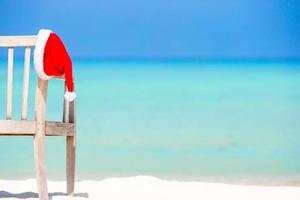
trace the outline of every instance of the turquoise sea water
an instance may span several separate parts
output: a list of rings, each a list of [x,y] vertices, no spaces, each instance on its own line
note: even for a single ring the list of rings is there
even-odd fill
[[[77,178],[82,179],[96,179],[106,176],[114,176],[142,174],[175,177],[181,176],[198,177],[269,176],[300,177],[300,62],[210,62],[168,61],[164,62],[128,61],[80,61],[74,61],[77,96],[78,122],[77,153]],[[33,150],[32,137],[0,137],[0,178],[21,178],[34,176]],[[63,178],[65,171],[65,139],[52,137],[47,139],[47,163],[50,178]],[[49,82],[47,120],[61,120],[62,116],[63,83],[57,79]],[[14,117],[19,119],[20,113],[22,78],[22,63],[18,61],[15,68]],[[6,100],[6,67],[4,62],[0,62],[0,117],[4,119]],[[31,80],[32,78],[30,106],[31,111],[30,115],[32,119],[36,78],[32,69]]]

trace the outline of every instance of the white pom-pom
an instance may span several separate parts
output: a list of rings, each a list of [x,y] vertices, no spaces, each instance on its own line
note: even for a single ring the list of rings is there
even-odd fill
[[[66,101],[70,102],[74,100],[76,97],[76,93],[74,92],[69,92],[67,91],[64,96]]]

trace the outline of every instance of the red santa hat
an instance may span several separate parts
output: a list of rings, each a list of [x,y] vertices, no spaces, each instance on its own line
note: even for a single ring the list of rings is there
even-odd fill
[[[67,101],[73,101],[76,97],[74,90],[73,76],[72,71],[72,62],[70,56],[65,48],[63,43],[57,34],[53,33],[51,30],[41,29],[38,34],[35,48],[34,53],[34,63],[36,72],[40,78],[46,80],[50,79],[54,77],[59,77],[64,76],[65,80],[65,83],[67,87],[67,91],[64,96]]]

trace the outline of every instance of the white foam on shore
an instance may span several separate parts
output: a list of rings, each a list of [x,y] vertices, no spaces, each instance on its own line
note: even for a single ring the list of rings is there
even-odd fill
[[[110,200],[195,200],[203,199],[208,200],[219,200],[223,199],[238,200],[266,200],[270,199],[275,200],[300,200],[300,187],[282,186],[259,186],[237,185],[218,183],[194,182],[183,182],[162,180],[154,177],[146,176],[134,176],[136,177],[118,178],[109,178],[99,181],[82,181],[76,182],[76,186],[75,197],[69,197],[65,196],[65,182],[55,181],[49,181],[48,184],[50,194],[53,200],[64,199],[77,199]],[[15,181],[7,180],[0,180],[0,198],[13,199],[37,199],[35,179],[29,179],[27,180],[19,180]]]

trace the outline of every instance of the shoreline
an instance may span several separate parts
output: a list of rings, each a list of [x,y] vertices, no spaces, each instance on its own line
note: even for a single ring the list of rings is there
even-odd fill
[[[174,200],[195,199],[199,199],[203,198],[207,200],[227,199],[236,200],[241,199],[254,200],[264,200],[268,199],[277,200],[295,200],[300,198],[300,187],[290,186],[259,186],[239,185],[219,183],[214,183],[190,181],[176,181],[164,180],[149,176],[132,176],[134,177],[119,178],[107,178],[100,181],[85,180],[76,182],[75,189],[75,197],[72,198],[65,195],[65,181],[48,181],[49,193],[53,200],[60,199],[106,199],[115,200],[124,199],[137,200],[170,199]],[[0,180],[0,198],[18,199],[22,198],[29,199],[37,199],[36,186],[35,178],[17,181],[11,180]]]
[[[236,185],[255,186],[300,186],[300,175],[211,175],[175,174],[136,174],[132,173],[124,174],[110,173],[112,174],[92,174],[84,176],[77,176],[76,179],[77,182],[88,181],[101,181],[112,178],[127,178],[143,176],[144,177],[151,177],[167,181],[188,182],[198,182],[228,184]],[[16,177],[4,177],[2,176],[0,180],[11,181],[24,181],[34,179],[34,176]],[[49,174],[48,180],[56,182],[61,182],[65,181],[65,175],[59,176],[53,176]]]

